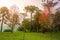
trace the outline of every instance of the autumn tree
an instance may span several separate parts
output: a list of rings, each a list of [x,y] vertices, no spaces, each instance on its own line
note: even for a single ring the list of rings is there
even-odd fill
[[[43,3],[44,11],[43,9],[42,13],[39,18],[40,18],[40,22],[43,27],[41,28],[47,28],[49,32],[50,30],[51,32],[51,29],[53,21],[54,15],[52,11],[53,8],[52,7],[56,6],[58,2],[54,3],[53,4],[53,0],[51,1],[47,0],[48,1],[47,2],[46,1],[46,0],[43,0],[45,1],[41,1],[44,2],[46,2],[47,3],[45,3]]]

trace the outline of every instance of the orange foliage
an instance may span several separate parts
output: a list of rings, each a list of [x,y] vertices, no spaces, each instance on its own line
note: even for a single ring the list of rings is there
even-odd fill
[[[43,20],[48,18],[48,14],[49,12],[47,8],[45,6],[44,9],[40,16],[39,15],[39,20]]]
[[[40,16],[39,17],[39,23],[44,20],[48,19],[49,11],[48,7],[45,5],[44,4],[44,9]]]

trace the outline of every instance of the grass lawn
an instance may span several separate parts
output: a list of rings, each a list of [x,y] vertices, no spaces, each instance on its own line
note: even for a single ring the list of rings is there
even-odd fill
[[[60,32],[54,33],[56,32],[50,33],[41,33],[29,32],[31,33],[27,32],[25,34],[24,40],[60,40]],[[12,33],[8,32],[0,32],[0,40],[23,40],[23,38],[24,32],[16,32]]]

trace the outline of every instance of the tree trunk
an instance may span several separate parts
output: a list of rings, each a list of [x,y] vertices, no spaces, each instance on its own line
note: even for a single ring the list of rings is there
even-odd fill
[[[11,33],[12,32],[13,33],[13,25],[11,29],[12,29]]]
[[[37,27],[37,33],[38,31],[38,25]]]
[[[15,26],[13,24],[11,29],[13,30],[10,32],[14,33],[13,32]]]
[[[32,11],[31,13],[31,24],[30,31],[31,33],[32,22]]]
[[[1,28],[1,32],[2,32],[3,26],[3,20],[2,18]]]

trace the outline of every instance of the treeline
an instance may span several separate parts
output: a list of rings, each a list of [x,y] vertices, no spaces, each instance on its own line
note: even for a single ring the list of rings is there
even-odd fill
[[[47,32],[56,32],[60,31],[60,26],[58,25],[60,25],[59,21],[60,21],[59,17],[60,18],[59,14],[60,16],[60,11],[59,13],[60,10],[53,14],[54,13],[47,13],[49,14],[43,13],[42,12],[44,11],[42,11],[38,9],[38,10],[34,12],[35,15],[34,16],[32,11],[33,8],[31,6],[27,6],[29,7],[25,7],[29,9],[28,10],[26,9],[28,13],[29,11],[31,14],[31,19],[24,19],[22,23],[20,28],[18,29],[28,31],[32,32],[30,31],[35,32],[44,32],[42,33]],[[33,19],[32,16],[32,14],[33,15]],[[30,7],[30,10],[29,8]]]
[[[34,18],[33,20],[28,19],[24,19],[22,23],[20,28],[17,29],[20,31],[24,31],[28,32],[26,31],[31,32],[44,32],[42,33],[47,32],[56,32],[60,31],[60,11],[58,11],[54,14],[48,14],[49,16],[48,17],[43,19],[44,20],[40,20],[39,17],[42,18],[40,16],[42,15],[39,13],[35,13]],[[44,16],[44,15],[43,14],[43,16]]]
[[[42,13],[43,11],[38,8],[38,7],[30,5],[31,6],[26,6],[24,9],[25,13],[18,13],[20,12],[14,9],[14,7],[11,8],[15,10],[13,10],[11,11],[6,7],[4,7],[0,8],[0,18],[1,18],[3,19],[0,19],[1,25],[1,31],[2,33],[3,25],[4,24],[9,25],[7,26],[11,28],[11,30],[6,30],[4,31],[9,31],[13,32],[14,29],[16,25],[17,25],[21,26],[16,29],[19,31],[32,32],[44,32],[42,33],[46,32],[50,32],[57,31],[55,32],[60,31],[60,11],[58,11],[54,14],[47,14],[47,15]],[[23,16],[23,20],[20,24],[20,19],[21,21],[20,16],[19,14],[22,14]],[[30,13],[30,18],[26,18],[28,13]],[[12,13],[12,11],[13,11],[13,12]]]

